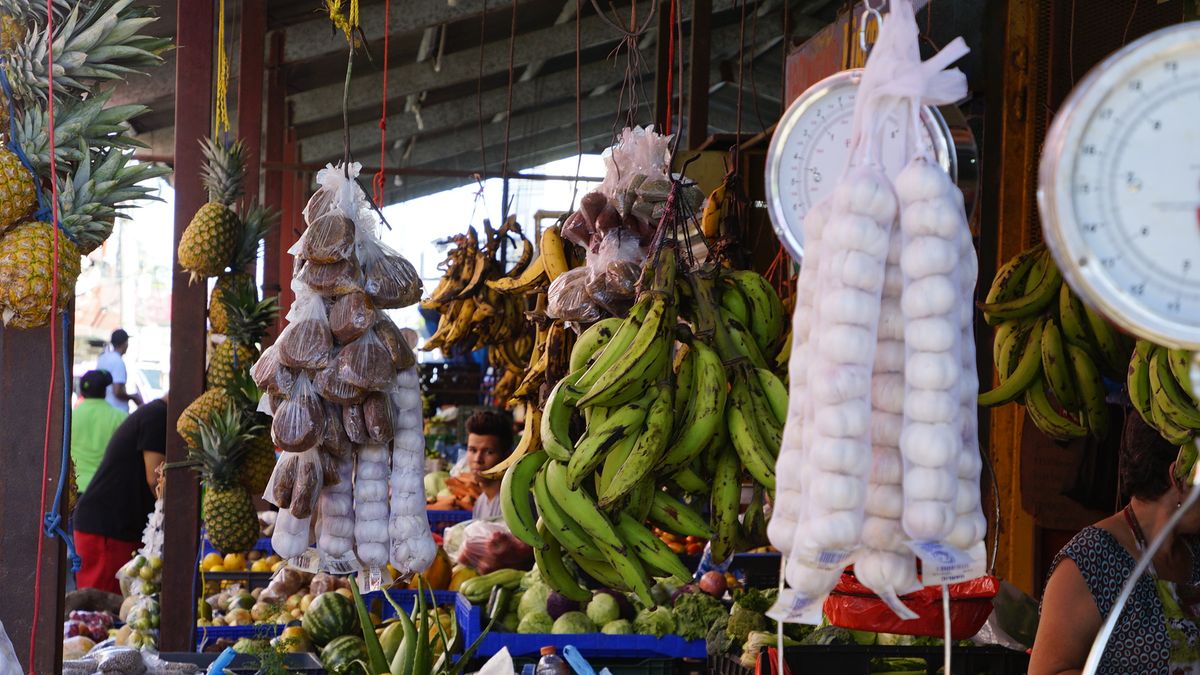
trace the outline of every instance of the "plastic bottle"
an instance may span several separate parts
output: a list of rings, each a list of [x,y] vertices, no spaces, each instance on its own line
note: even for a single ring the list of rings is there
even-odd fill
[[[552,646],[545,646],[540,649],[541,657],[538,662],[535,669],[535,675],[571,675],[571,670],[567,664],[556,652],[556,648]]]

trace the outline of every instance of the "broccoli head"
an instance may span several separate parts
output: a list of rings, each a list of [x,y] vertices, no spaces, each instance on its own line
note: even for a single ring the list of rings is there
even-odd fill
[[[770,624],[766,616],[760,612],[735,604],[730,616],[726,632],[733,641],[739,644],[744,644],[749,633],[753,631],[766,631],[770,629]]]
[[[765,614],[774,603],[778,594],[776,589],[763,590],[755,588],[750,588],[738,594],[735,598],[735,604],[750,610]]]

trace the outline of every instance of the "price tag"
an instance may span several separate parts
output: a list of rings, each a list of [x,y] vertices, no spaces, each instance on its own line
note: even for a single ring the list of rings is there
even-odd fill
[[[908,546],[922,562],[922,581],[926,586],[957,583],[984,576],[986,569],[982,557],[976,558],[963,551],[943,542],[923,540],[905,542]]]
[[[321,561],[321,567],[328,573],[341,576],[344,575],[356,574],[363,569],[355,554],[351,552],[340,556],[324,557]]]
[[[767,612],[767,616],[778,622],[787,623],[799,623],[813,625],[820,625],[823,620],[823,604],[824,598],[814,598],[789,588],[781,592],[776,602]]]
[[[315,548],[309,548],[300,554],[287,560],[287,566],[303,571],[315,574],[320,571],[320,555]]]

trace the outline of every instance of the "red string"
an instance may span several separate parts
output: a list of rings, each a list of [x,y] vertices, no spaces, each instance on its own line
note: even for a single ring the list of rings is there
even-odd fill
[[[674,29],[676,6],[676,0],[671,0],[669,5],[668,26],[669,30],[668,47],[668,57],[666,79],[667,96],[666,103],[666,112],[664,120],[662,134],[667,135],[671,134],[672,105],[674,93],[673,86],[673,81],[675,41],[675,33]]]
[[[388,95],[387,91],[388,75],[390,23],[390,0],[385,0],[385,25],[384,41],[382,99],[382,109],[379,123],[380,131],[380,152],[379,169],[372,180],[374,199],[377,204],[383,204],[384,192],[386,152],[386,128]]]
[[[35,576],[33,592],[34,599],[29,654],[29,672],[34,673],[38,636],[43,546],[46,538],[43,532],[43,516],[46,512],[47,486],[49,468],[50,432],[54,406],[58,356],[56,319],[58,311],[60,248],[59,243],[56,168],[54,93],[54,55],[53,51],[54,11],[53,0],[47,0],[47,35],[48,116],[49,126],[48,130],[52,218],[51,229],[53,253],[52,260],[52,293],[49,319],[51,363],[46,409],[42,475],[40,487],[40,504],[36,529],[38,538]]]

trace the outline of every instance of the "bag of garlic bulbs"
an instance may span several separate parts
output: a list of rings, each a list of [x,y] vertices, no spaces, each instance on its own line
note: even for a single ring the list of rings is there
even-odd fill
[[[789,413],[777,466],[777,501],[767,534],[786,557],[784,576],[789,586],[770,614],[784,621],[819,622],[821,605],[847,564],[854,563],[856,576],[903,618],[914,618],[899,597],[920,587],[914,551],[926,546],[973,548],[987,526],[978,507],[978,447],[974,400],[978,388],[971,331],[972,294],[977,267],[960,195],[946,172],[929,158],[916,126],[921,106],[954,103],[966,95],[965,79],[959,71],[945,69],[967,51],[960,38],[927,62],[920,61],[915,20],[909,0],[897,0],[882,27],[861,79],[856,98],[850,162],[829,199],[810,210],[804,222],[805,257],[797,283],[797,306],[793,319]],[[901,119],[912,163],[892,184],[881,160],[883,126],[888,119]],[[925,582],[942,582],[932,564],[925,562]]]

